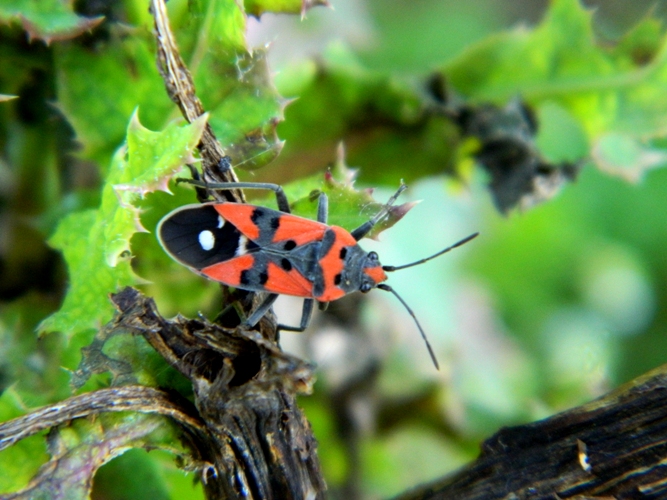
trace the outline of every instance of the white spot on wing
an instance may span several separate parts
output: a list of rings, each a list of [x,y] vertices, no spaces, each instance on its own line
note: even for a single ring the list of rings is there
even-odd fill
[[[246,245],[248,240],[244,235],[240,235],[239,239],[239,243],[235,254],[237,256],[243,255],[248,252],[247,251]]]
[[[218,219],[218,223],[217,228],[222,228],[225,224],[225,220],[221,217],[223,216],[219,216]]]
[[[209,251],[214,248],[215,242],[215,238],[212,232],[208,230],[200,231],[198,238],[200,245],[204,250]]]

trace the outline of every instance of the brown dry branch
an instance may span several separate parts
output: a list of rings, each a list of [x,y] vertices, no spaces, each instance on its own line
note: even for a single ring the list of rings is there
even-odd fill
[[[0,451],[23,439],[42,431],[65,424],[74,419],[87,417],[104,412],[119,412],[130,411],[144,413],[154,413],[167,416],[179,423],[181,427],[194,435],[203,436],[205,432],[204,424],[198,417],[191,405],[174,395],[158,389],[142,386],[125,386],[104,389],[72,397],[56,404],[40,408],[28,414],[0,424]]]
[[[475,500],[509,499],[516,500],[562,500],[566,499],[629,500],[667,499],[667,364],[592,402],[534,423],[502,429],[482,444],[482,450],[478,459],[458,472],[403,494],[395,500],[440,499]]]
[[[203,320],[188,320],[179,317],[171,323],[158,314],[153,301],[130,287],[111,298],[119,311],[112,328],[142,335],[166,360],[192,382],[196,406],[207,431],[205,439],[194,441],[194,460],[211,465],[204,473],[204,487],[208,498],[298,499],[323,498],[326,487],[322,477],[316,453],[316,445],[309,424],[295,403],[296,392],[309,392],[312,381],[312,368],[299,360],[285,354],[255,331],[229,330]]]
[[[155,20],[155,32],[157,47],[157,56],[158,68],[163,79],[170,99],[176,103],[186,119],[190,123],[205,113],[203,106],[196,94],[193,78],[181,57],[173,34],[170,27],[165,2],[161,0],[151,0],[151,11]],[[218,167],[225,154],[211,127],[207,123],[198,146],[202,160],[204,179],[211,182],[238,182],[238,180],[232,168],[221,171]],[[240,202],[245,201],[241,190],[213,191],[209,194],[223,200]]]

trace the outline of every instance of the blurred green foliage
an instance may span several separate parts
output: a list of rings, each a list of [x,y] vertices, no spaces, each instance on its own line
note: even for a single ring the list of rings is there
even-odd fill
[[[664,217],[667,107],[667,49],[661,1],[651,13],[646,2],[606,2],[595,15],[576,0],[459,2],[380,0],[333,2],[337,10],[309,9],[306,20],[266,13],[302,13],[301,1],[246,1],[246,9],[261,20],[247,19],[234,1],[169,1],[173,29],[212,126],[245,178],[283,182],[298,212],[312,217],[316,201],[313,190],[323,189],[331,195],[332,220],[351,228],[376,204],[365,190],[353,190],[337,149],[344,140],[348,164],[359,168],[359,184],[381,188],[372,197],[382,203],[404,179],[412,184],[405,199],[424,200],[378,242],[364,242],[364,248],[377,250],[385,264],[397,265],[424,257],[477,230],[482,236],[449,256],[391,276],[391,283],[414,308],[440,357],[443,371],[435,374],[408,314],[380,292],[342,304],[339,318],[322,317],[313,336],[284,336],[285,343],[321,364],[315,395],[301,400],[320,442],[319,453],[334,498],[360,491],[370,498],[391,495],[441,475],[474,458],[480,442],[500,426],[537,419],[585,401],[664,362],[667,349],[667,224]],[[163,314],[214,315],[219,311],[219,289],[165,257],[150,230],[172,208],[195,201],[191,190],[171,184],[175,197],[164,192],[172,175],[191,158],[203,123],[184,126],[156,68],[151,19],[145,1],[79,2],[76,10],[61,3],[14,0],[0,7],[0,94],[19,96],[0,104],[0,421],[70,396],[70,378],[93,334],[112,314],[106,298],[117,286],[145,279],[142,290],[155,298]],[[491,205],[483,173],[473,166],[476,143],[466,139],[426,83],[434,72],[444,75],[455,101],[502,106],[520,96],[533,109],[539,125],[535,148],[548,160],[583,164],[579,179],[555,198],[534,209],[501,217]],[[63,460],[75,464],[113,436],[125,436],[93,463],[101,468],[93,492],[95,498],[201,498],[201,487],[174,466],[173,456],[180,454],[171,428],[161,420],[123,415],[76,423],[62,438]],[[104,352],[129,364],[140,383],[188,389],[142,341],[115,338]],[[15,472],[0,479],[0,493],[22,488],[49,456],[41,434],[0,453],[0,470]],[[271,49],[247,52],[246,30],[254,43],[276,39]],[[91,378],[82,391],[112,384],[112,373]],[[334,183],[324,184],[324,170],[338,162]],[[136,449],[111,462],[127,448],[163,449],[149,454]],[[288,315],[301,307],[290,302],[281,311]],[[51,334],[37,338],[37,325]],[[318,54],[307,53],[322,40]]]

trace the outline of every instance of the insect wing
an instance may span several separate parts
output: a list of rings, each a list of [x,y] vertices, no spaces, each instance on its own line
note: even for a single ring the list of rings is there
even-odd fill
[[[202,270],[206,276],[247,290],[268,292],[301,297],[312,297],[313,285],[290,261],[289,253],[303,245],[321,240],[327,229],[326,225],[318,222],[266,208],[240,204],[226,203],[215,205],[218,214],[238,229],[241,233],[259,246],[259,250],[252,255],[252,265],[249,259],[238,258],[227,262],[221,262]]]
[[[293,246],[299,246],[311,242],[321,240],[327,229],[326,225],[312,220],[263,207],[232,203],[215,204],[216,211],[226,220],[234,225],[246,237],[262,246],[282,241],[293,241]]]
[[[302,297],[312,297],[312,284],[289,264],[285,266],[286,256],[278,256],[263,252],[258,242],[264,241],[266,246],[284,237],[289,244],[281,251],[286,252],[303,242],[315,240],[327,230],[325,225],[299,217],[252,205],[229,203],[213,203],[189,205],[178,208],[163,218],[157,227],[158,238],[165,251],[179,262],[210,279],[250,291],[265,291]]]
[[[321,241],[328,227],[324,224],[308,219],[292,215],[286,215],[280,218],[280,223],[273,236],[272,242],[291,241],[297,246],[299,246],[316,241]]]
[[[253,291],[260,291],[302,297],[312,297],[312,284],[295,269],[286,270],[271,258],[260,253],[248,254],[223,262],[215,264],[201,270],[201,273],[210,278],[243,289]]]
[[[216,204],[195,204],[181,207],[173,211],[162,219],[158,226],[157,232],[159,241],[167,253],[179,262],[195,270],[199,271],[213,264],[231,259],[237,256],[258,250],[259,246],[249,240],[233,225],[220,216],[215,208]]]

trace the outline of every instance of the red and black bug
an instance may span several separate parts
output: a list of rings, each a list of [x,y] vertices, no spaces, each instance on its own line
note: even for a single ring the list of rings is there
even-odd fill
[[[248,189],[262,189],[275,191],[279,211],[259,206],[229,202],[216,202],[183,206],[166,215],[157,226],[158,239],[165,251],[177,261],[203,276],[230,286],[254,292],[265,292],[269,294],[244,322],[245,326],[254,326],[267,312],[280,293],[305,298],[300,327],[279,325],[279,329],[304,332],[310,321],[315,300],[323,310],[329,302],[356,291],[367,293],[375,287],[393,293],[412,316],[425,342],[436,367],[438,363],[424,332],[412,310],[391,287],[383,283],[387,278],[386,273],[420,264],[439,256],[473,239],[476,233],[433,255],[415,262],[400,266],[382,266],[376,252],[364,252],[357,242],[388,214],[389,209],[406,186],[402,185],[375,216],[351,232],[340,227],[327,225],[328,201],[324,192],[319,197],[317,221],[292,215],[284,192],[280,186],[275,184],[237,182],[213,184],[184,179],[184,181],[209,190]]]

